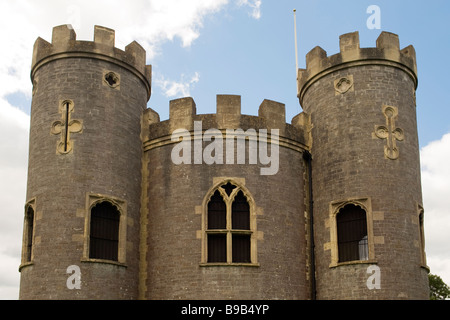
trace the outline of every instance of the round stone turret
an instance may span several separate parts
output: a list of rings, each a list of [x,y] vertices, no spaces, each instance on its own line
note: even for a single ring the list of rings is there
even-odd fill
[[[317,299],[428,299],[427,272],[423,242],[423,215],[416,113],[415,90],[417,86],[417,73],[414,49],[411,45],[400,51],[398,36],[392,33],[382,32],[378,39],[376,48],[360,48],[358,32],[340,36],[340,53],[328,57],[323,49],[316,47],[306,55],[307,68],[299,70],[299,99],[305,113],[310,117],[312,166],[312,182],[314,198],[314,230],[316,265]]]
[[[38,37],[34,46],[31,79],[33,83],[26,213],[22,263],[20,267],[21,277],[20,299],[134,299],[138,298],[139,249],[142,143],[140,138],[142,113],[145,109],[151,90],[151,67],[145,64],[145,51],[137,42],[132,42],[123,51],[114,47],[115,34],[113,30],[95,25],[94,41],[77,41],[75,32],[69,24],[53,28],[52,44]]]

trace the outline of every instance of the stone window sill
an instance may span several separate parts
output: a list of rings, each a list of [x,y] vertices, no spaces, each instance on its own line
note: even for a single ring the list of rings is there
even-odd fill
[[[258,263],[200,263],[200,267],[260,267],[260,264]]]
[[[116,265],[121,267],[125,267],[126,268],[128,266],[124,263],[123,263],[116,261],[101,259],[81,258],[81,262],[92,263],[99,263]]]
[[[377,264],[377,261],[373,259],[368,259],[370,260],[358,260],[352,261],[340,262],[332,264],[329,265],[330,268],[338,267],[347,265],[364,264]]]
[[[30,266],[34,264],[34,262],[30,261],[31,262],[26,262],[20,265],[19,268],[19,272],[25,267],[26,267]]]

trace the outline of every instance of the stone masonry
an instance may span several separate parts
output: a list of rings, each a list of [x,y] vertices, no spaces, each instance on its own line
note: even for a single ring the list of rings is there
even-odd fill
[[[170,101],[169,119],[161,122],[158,114],[146,106],[151,94],[151,65],[146,65],[145,50],[134,41],[123,50],[115,48],[115,31],[95,25],[94,41],[79,41],[70,24],[54,27],[51,44],[38,37],[34,47],[31,74],[33,88],[27,197],[25,211],[20,299],[293,299],[428,299],[427,269],[423,241],[423,216],[415,96],[418,81],[414,47],[410,46],[400,50],[397,34],[382,32],[374,48],[360,48],[358,32],[340,36],[340,53],[330,56],[318,46],[306,55],[306,69],[299,69],[298,79],[299,99],[303,111],[286,124],[284,104],[263,99],[257,116],[241,114],[241,96],[217,94],[216,113],[198,115],[194,98],[188,97]],[[101,203],[110,203],[119,213],[115,259],[96,259],[90,253],[92,211]],[[351,204],[364,211],[367,251],[366,256],[348,262],[339,257],[341,231],[337,227],[341,211]],[[208,220],[209,204],[216,193],[222,194],[227,212],[227,228],[211,230]],[[239,192],[247,200],[249,228],[234,228],[234,202]],[[211,261],[214,235],[222,235],[226,241],[226,261]],[[247,238],[248,261],[235,261],[240,238]]]

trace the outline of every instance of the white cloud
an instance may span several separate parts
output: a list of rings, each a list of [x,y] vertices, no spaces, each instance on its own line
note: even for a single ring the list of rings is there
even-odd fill
[[[0,98],[0,202],[2,205],[0,212],[0,242],[2,245],[0,251],[0,299],[18,299],[19,274],[18,269],[20,261],[22,234],[22,228],[26,190],[27,168],[28,141],[29,131],[29,116],[11,105],[2,98]]]
[[[17,300],[19,296],[19,291],[20,275],[18,271],[18,267],[21,260],[13,257],[0,253],[0,259],[2,262],[0,269],[0,300]],[[15,242],[18,239],[14,239]]]
[[[155,78],[154,83],[159,87],[160,87],[166,97],[173,98],[178,98],[190,96],[190,91],[195,83],[199,82],[200,77],[198,72],[194,72],[196,73],[188,80],[184,80],[185,76],[181,74],[181,80],[179,81],[167,80],[162,77],[161,78],[157,77]]]
[[[203,19],[209,14],[215,13],[223,7],[229,1],[225,0],[208,1],[206,0],[182,1],[178,0],[166,0],[162,1],[152,1],[148,10],[149,14],[148,18],[143,21],[143,28],[149,30],[153,30],[153,34],[160,35],[156,37],[171,40],[175,37],[179,37],[182,41],[183,46],[190,46],[193,41],[199,37],[200,33],[200,28],[203,27]]]
[[[252,9],[251,13],[249,13],[251,17],[252,17],[255,19],[260,19],[261,17],[261,9],[262,1],[260,0],[238,0],[238,5],[241,6],[247,6],[251,8]]]
[[[94,25],[100,25],[117,30],[116,39],[116,46],[123,49],[127,44],[135,40],[139,42],[147,51],[147,57],[150,62],[152,57],[160,51],[160,45],[165,41],[171,41],[179,38],[183,47],[188,47],[198,38],[206,17],[219,11],[227,4],[229,0],[192,0],[188,1],[180,0],[133,0],[132,6],[129,2],[117,0],[80,0],[76,2],[67,0],[23,1],[0,1],[0,30],[14,30],[2,33],[2,41],[0,53],[0,97],[19,91],[30,96],[31,86],[29,75],[33,43],[39,36],[50,42],[53,25],[72,24],[77,34],[77,39],[84,40],[92,40]]]
[[[440,276],[446,283],[450,285],[450,238],[448,230],[450,226],[450,132],[439,140],[432,142],[421,149],[421,164],[423,197],[425,213],[425,230],[427,261],[432,273]]]

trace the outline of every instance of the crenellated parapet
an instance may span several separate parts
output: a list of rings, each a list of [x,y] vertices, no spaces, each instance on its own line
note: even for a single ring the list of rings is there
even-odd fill
[[[411,45],[406,47],[400,51],[399,39],[397,35],[389,32],[382,32],[376,42],[376,47],[372,48],[360,48],[359,36],[358,32],[345,34],[340,36],[340,52],[334,55],[327,56],[327,52],[318,46],[312,49],[306,56],[306,69],[298,69],[298,95],[301,105],[305,93],[312,84],[319,79],[331,73],[341,69],[355,66],[370,65],[386,65],[402,69],[410,76],[417,88],[418,83],[415,48]]]
[[[94,26],[94,41],[83,41],[77,40],[75,31],[71,25],[62,25],[53,28],[52,39],[51,43],[39,37],[34,44],[31,73],[31,78],[33,82],[36,71],[43,65],[55,60],[67,58],[87,58],[103,60],[116,64],[130,71],[140,78],[147,89],[149,99],[151,94],[151,65],[146,65],[146,52],[138,42],[134,41],[126,46],[124,51],[115,47],[115,31],[106,27],[98,26]]]
[[[264,100],[261,104],[258,111],[258,116],[247,115],[241,114],[241,96],[237,95],[217,95],[216,104],[216,114],[197,114],[195,102],[193,98],[189,97],[182,98],[170,101],[169,106],[169,119],[161,122],[159,116],[153,109],[147,109],[144,114],[143,129],[142,127],[143,136],[144,150],[148,150],[168,144],[177,143],[171,140],[171,136],[174,131],[182,129],[189,131],[193,137],[195,128],[195,122],[201,122],[201,127],[203,132],[209,129],[217,129],[222,132],[225,138],[227,130],[234,130],[241,129],[245,131],[249,129],[255,129],[257,132],[263,129],[267,130],[268,136],[270,137],[272,130],[278,130],[280,144],[299,151],[304,150],[309,148],[309,134],[305,120],[309,117],[302,113],[293,118],[291,124],[286,123],[285,108],[284,104],[270,100]]]

